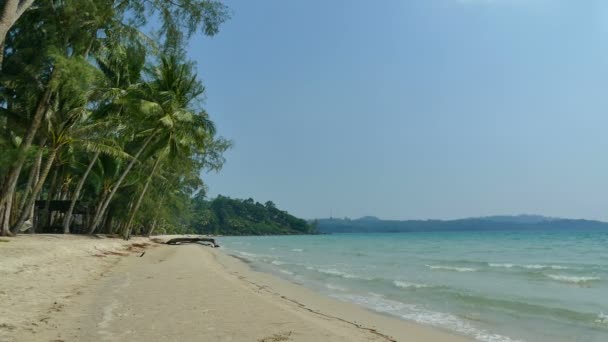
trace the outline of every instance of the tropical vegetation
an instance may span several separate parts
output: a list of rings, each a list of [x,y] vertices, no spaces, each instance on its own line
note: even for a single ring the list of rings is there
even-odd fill
[[[191,225],[194,232],[202,234],[229,235],[276,235],[299,234],[317,234],[317,227],[303,219],[297,218],[285,211],[279,209],[271,200],[263,204],[255,201],[251,198],[245,200],[239,199],[234,199],[221,195],[208,202],[201,193],[193,198]]]
[[[60,227],[61,232],[70,233],[73,229],[75,212],[85,204],[89,214],[85,233],[150,234],[157,229],[167,232],[185,231],[189,223],[184,221],[193,206],[193,197],[205,188],[200,172],[220,169],[224,163],[223,152],[231,146],[229,141],[217,135],[214,124],[203,107],[205,90],[184,50],[189,38],[197,32],[210,36],[217,34],[222,23],[229,18],[228,8],[219,0],[4,0],[0,5],[0,234],[13,235],[31,227],[36,203],[58,201],[69,204],[66,212],[42,218],[47,226]]]

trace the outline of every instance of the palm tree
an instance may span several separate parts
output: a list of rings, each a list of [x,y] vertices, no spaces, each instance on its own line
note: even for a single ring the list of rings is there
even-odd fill
[[[95,1],[91,0],[83,1],[40,2],[34,11],[24,11],[29,6],[24,6],[19,9],[12,8],[16,1],[10,0],[3,4],[5,13],[13,13],[12,18],[6,24],[19,34],[9,35],[5,43],[9,49],[2,49],[2,54],[8,50],[6,58],[3,62],[2,71],[7,77],[0,90],[9,96],[2,96],[3,106],[13,111],[18,111],[19,115],[29,119],[28,126],[21,138],[16,151],[16,155],[0,188],[0,232],[4,235],[10,235],[9,228],[12,200],[15,195],[20,174],[39,129],[45,118],[55,111],[52,107],[57,105],[55,95],[58,88],[70,83],[74,79],[78,81],[80,72],[88,70],[86,59],[98,40],[98,32],[120,19],[112,2]],[[19,5],[27,5],[28,1],[18,1]],[[54,157],[49,150],[49,157]],[[20,16],[18,23],[15,18]]]
[[[154,147],[159,151],[155,153],[156,159],[136,202],[129,216],[126,226],[125,238],[130,235],[132,223],[153,178],[163,160],[168,159],[174,161],[181,157],[189,158],[196,153],[204,153],[206,147],[209,140],[215,133],[215,128],[205,112],[195,108],[195,101],[204,94],[204,88],[193,73],[191,65],[180,61],[178,56],[174,55],[161,56],[159,65],[152,70],[152,79],[147,85],[145,92],[145,97],[157,110],[155,111],[162,128],[159,132],[159,136]]]
[[[109,135],[115,140],[109,139],[102,145],[90,145],[88,150],[96,150],[79,182],[72,196],[70,206],[64,217],[63,228],[64,233],[69,233],[73,210],[90,172],[97,161],[101,152],[100,147],[106,147],[104,153],[117,158],[124,157],[125,153],[120,153],[117,142],[121,137],[119,136],[122,123],[120,117],[123,113],[129,98],[129,94],[138,87],[144,65],[146,52],[144,46],[135,42],[124,44],[114,39],[108,39],[107,48],[102,48],[96,56],[96,63],[103,75],[102,86],[97,90],[99,99],[95,102],[99,105],[95,113],[95,119],[109,122],[114,131],[103,132]],[[106,149],[111,144],[113,149]]]
[[[93,199],[96,194],[90,193],[93,183],[112,185],[100,194],[100,200],[91,230],[95,230],[104,218],[117,193],[128,185],[142,190],[138,198],[131,199],[133,211],[123,218],[127,227],[132,223],[145,195],[174,153],[170,148],[164,153],[162,146],[187,146],[186,141],[167,143],[181,139],[178,133],[179,121],[188,122],[188,114],[171,110],[172,103],[178,103],[186,93],[163,91],[158,78],[152,75],[147,83],[141,81],[142,67],[151,54],[162,48],[181,51],[187,38],[200,28],[207,36],[216,34],[220,25],[228,18],[226,7],[218,0],[152,0],[144,2],[137,0],[114,1],[90,0],[44,1],[25,11],[32,1],[7,0],[0,7],[0,108],[0,146],[3,151],[0,162],[0,234],[6,235],[19,230],[31,214],[31,208],[37,197],[46,194],[49,201],[53,196],[55,181],[48,185],[47,178],[56,179],[60,187],[59,198],[70,199],[70,208],[64,218],[64,232],[69,232],[71,214],[79,198]],[[150,13],[162,20],[157,41],[144,36],[138,29],[144,26]],[[96,175],[102,161],[111,159],[120,171],[116,178],[88,179]],[[99,132],[109,119],[116,119],[118,129],[106,131],[105,141],[101,140]],[[144,178],[129,177],[131,170],[138,169],[138,175],[147,166],[152,171]],[[181,81],[197,83],[194,77],[183,77]],[[108,82],[106,86],[98,86],[98,77]],[[175,80],[164,78],[166,86]],[[58,166],[57,157],[61,156],[62,164]],[[189,151],[184,149],[184,161]],[[210,137],[208,143],[216,142]]]

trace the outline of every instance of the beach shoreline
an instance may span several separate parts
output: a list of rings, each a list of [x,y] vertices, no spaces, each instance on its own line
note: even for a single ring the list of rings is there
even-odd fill
[[[11,239],[0,247],[2,282],[0,289],[3,303],[0,314],[0,341],[82,341],[86,340],[135,341],[173,340],[238,341],[437,341],[456,342],[470,339],[436,329],[373,312],[359,306],[323,296],[304,287],[266,273],[258,272],[242,261],[218,249],[195,245],[170,246],[157,244],[145,238],[137,238],[130,241],[57,236],[23,236]],[[47,254],[37,257],[30,255],[42,246]],[[13,295],[9,290],[16,287],[22,283],[21,295]]]

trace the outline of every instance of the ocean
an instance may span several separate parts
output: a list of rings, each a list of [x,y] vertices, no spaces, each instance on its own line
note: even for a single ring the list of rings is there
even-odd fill
[[[255,269],[273,274],[339,300],[351,302],[381,313],[455,332],[485,342],[508,342],[517,341],[552,342],[569,341],[608,342],[608,232],[537,232],[448,232],[381,234],[346,234],[303,236],[224,237],[218,240],[226,252],[249,260]]]

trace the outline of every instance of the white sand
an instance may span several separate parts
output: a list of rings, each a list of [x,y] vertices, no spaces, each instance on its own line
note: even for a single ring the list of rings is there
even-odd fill
[[[114,239],[94,240],[84,237],[23,236],[0,244],[0,341],[298,341],[467,341],[467,339],[430,328],[380,315],[350,304],[324,297],[297,285],[251,270],[246,264],[215,249],[194,245],[172,246],[161,245],[147,249],[143,258],[139,249],[121,256],[94,257],[101,251],[123,251],[129,244],[145,241],[141,238],[126,242]]]

